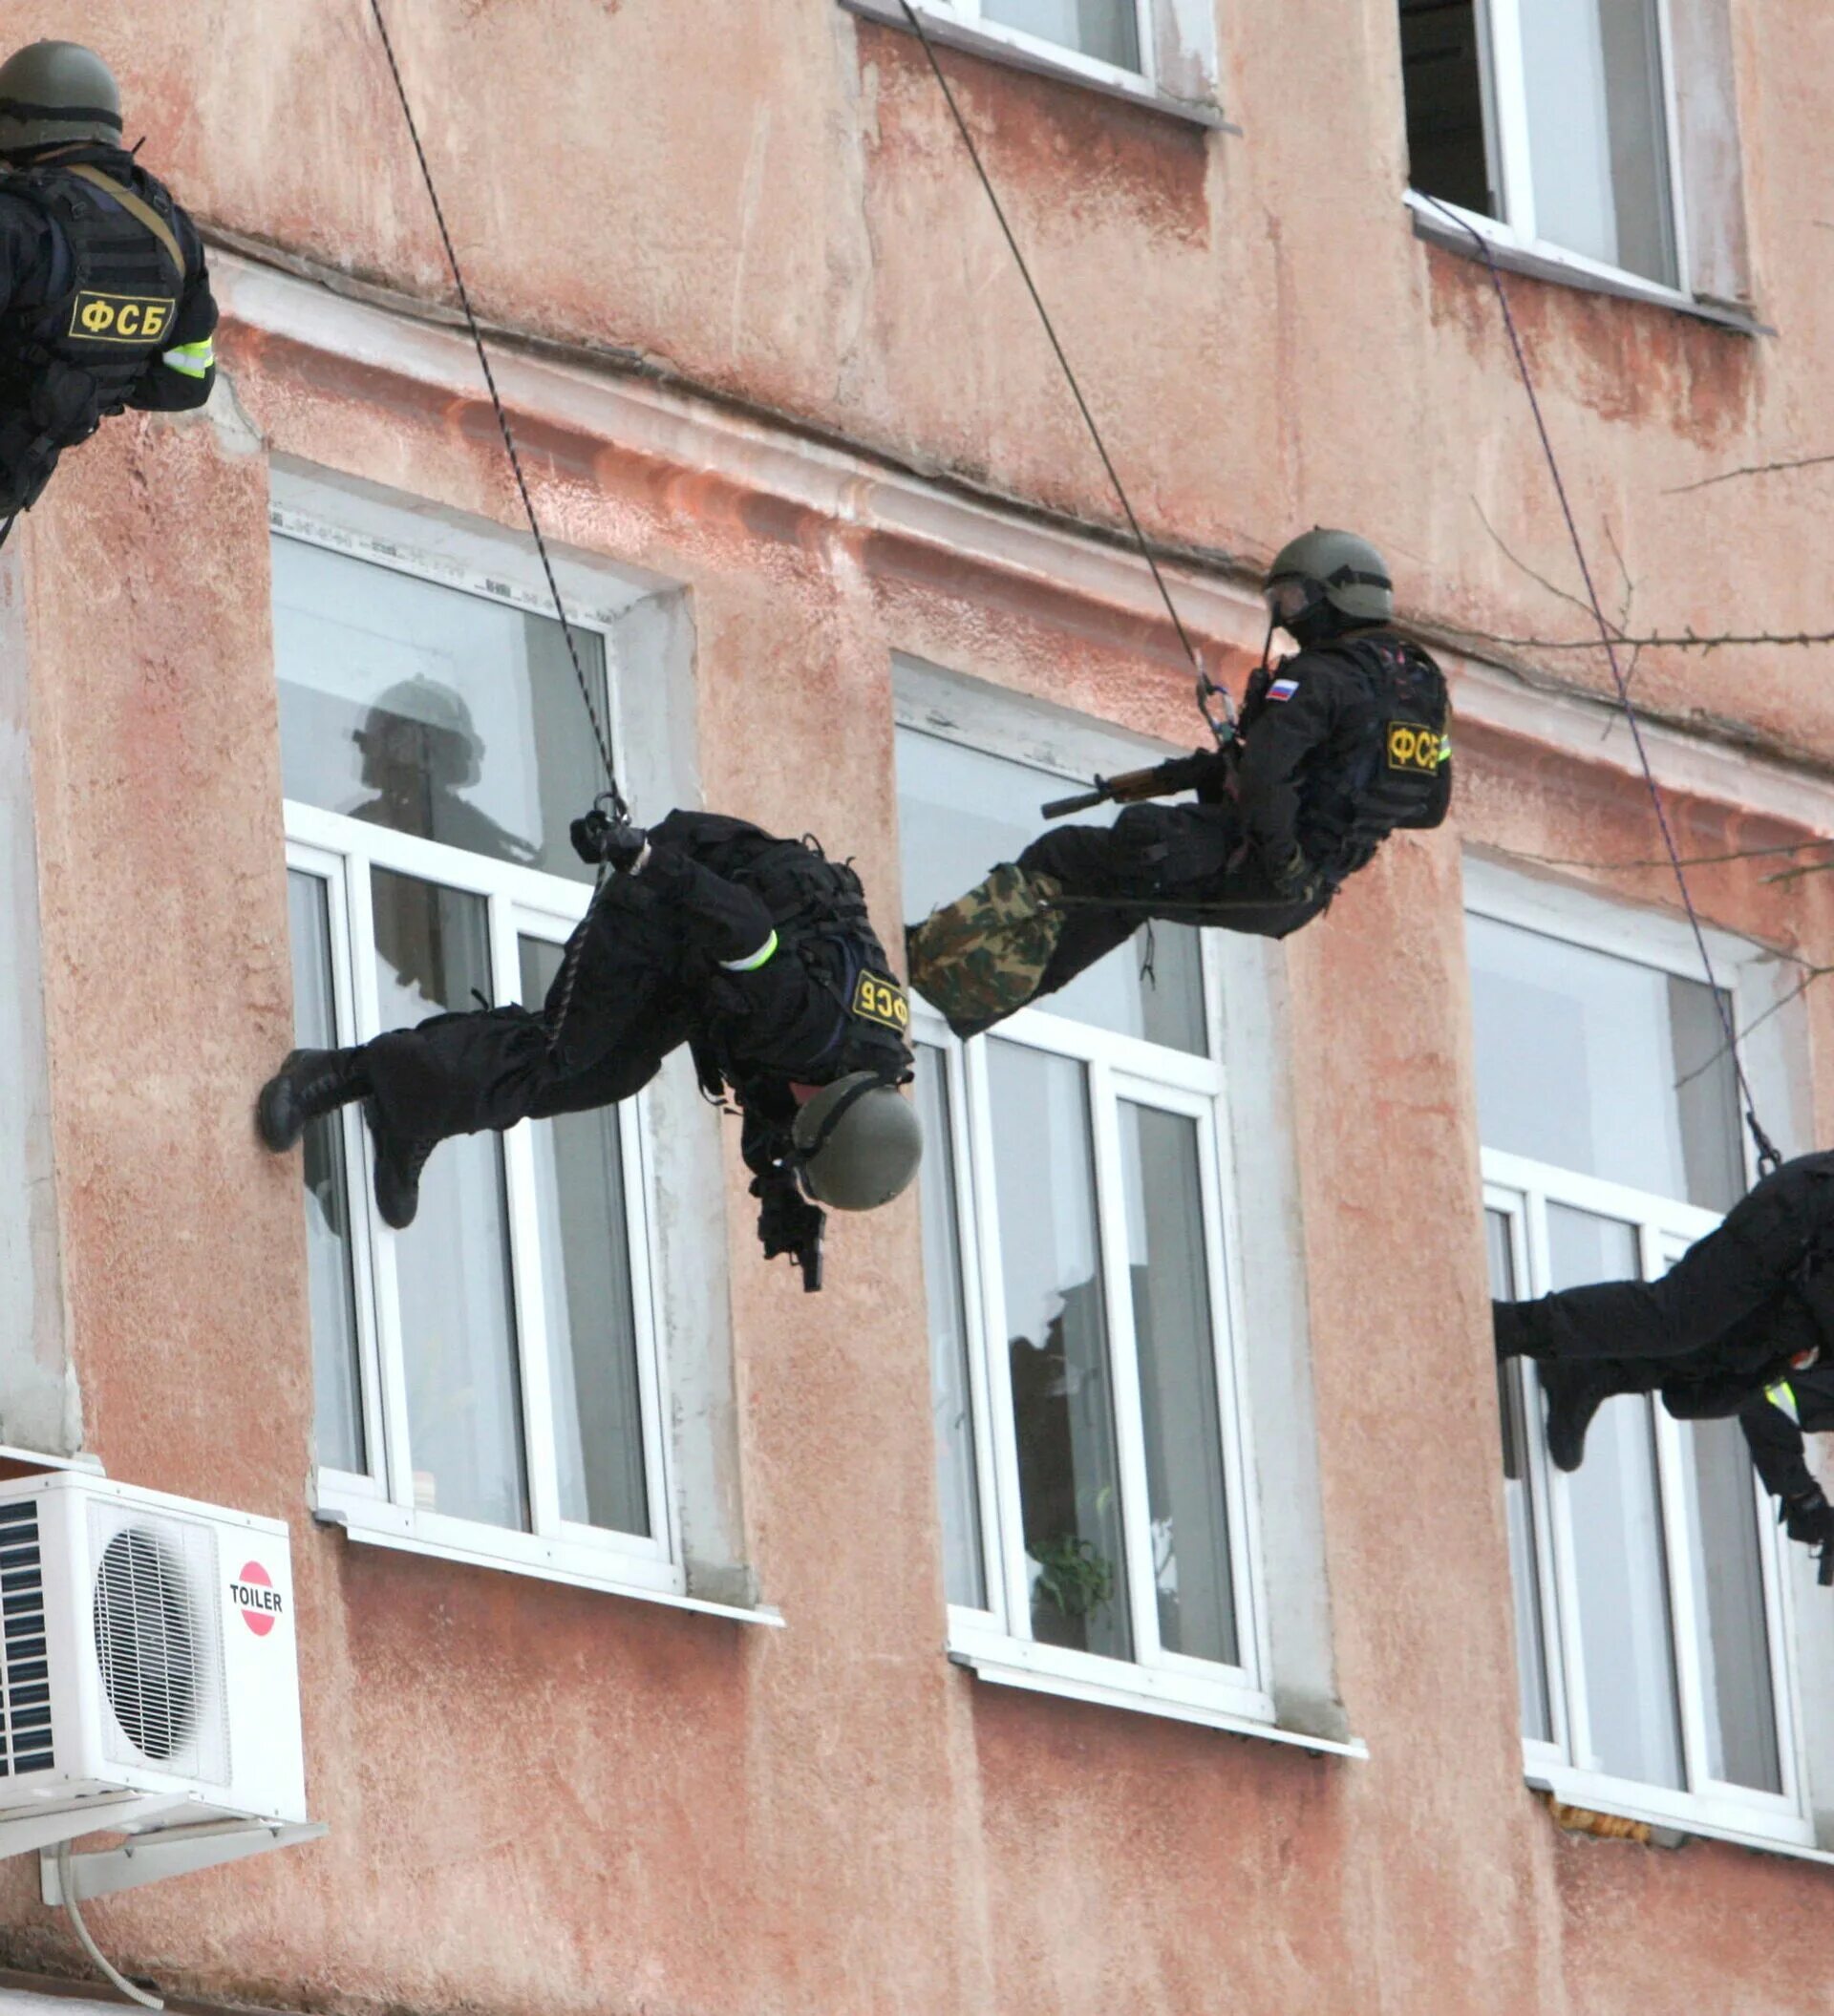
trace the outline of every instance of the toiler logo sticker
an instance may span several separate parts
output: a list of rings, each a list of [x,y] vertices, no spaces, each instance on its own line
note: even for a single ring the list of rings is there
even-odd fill
[[[1437,775],[1441,755],[1441,738],[1438,732],[1421,725],[1403,722],[1391,722],[1387,735],[1387,760],[1389,769],[1416,775]]]
[[[172,322],[178,305],[173,297],[139,297],[110,294],[84,289],[75,297],[68,334],[95,341],[113,342],[139,346],[160,341]]]
[[[904,994],[895,982],[886,977],[864,970],[859,977],[851,1010],[855,1015],[904,1033],[908,1029],[909,1011]]]
[[[257,1637],[265,1637],[273,1629],[283,1608],[282,1597],[272,1586],[268,1573],[257,1562],[249,1561],[230,1583],[231,1600],[248,1627]]]

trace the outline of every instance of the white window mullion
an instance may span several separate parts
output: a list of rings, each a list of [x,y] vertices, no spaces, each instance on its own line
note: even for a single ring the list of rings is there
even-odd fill
[[[1782,1529],[1776,1522],[1775,1503],[1753,1464],[1751,1485],[1757,1508],[1757,1529],[1772,1687],[1772,1705],[1778,1737],[1782,1796],[1793,1811],[1802,1812],[1805,1803],[1798,1760],[1806,1753],[1801,1720],[1801,1700],[1790,1649],[1797,1642],[1793,1594],[1785,1568],[1786,1553]]]
[[[1157,1664],[1161,1654],[1150,1494],[1132,1301],[1130,1256],[1116,1091],[1110,1067],[1098,1060],[1088,1070],[1088,1101],[1093,1134],[1098,1239],[1107,1329],[1118,1479],[1135,1658],[1142,1666]]]
[[[648,1510],[651,1536],[669,1561],[681,1560],[678,1507],[672,1481],[665,1423],[670,1417],[667,1367],[660,1346],[661,1335],[650,1260],[650,1232],[654,1217],[645,1100],[641,1096],[622,1106],[618,1114],[620,1157],[626,1204],[626,1225],[610,1232],[627,1240],[629,1256]]]
[[[1520,12],[1524,0],[1489,0],[1477,11],[1487,17],[1482,23],[1492,106],[1495,114],[1497,163],[1501,176],[1500,203],[1512,235],[1525,246],[1536,238],[1529,118]]]
[[[974,1237],[979,1253],[984,1298],[986,1392],[996,1490],[988,1511],[998,1527],[998,1583],[990,1585],[990,1598],[997,1591],[1009,1632],[1015,1640],[1032,1638],[1030,1593],[1010,1361],[999,1341],[1007,1335],[1003,1271],[993,1178],[994,1151],[986,1043],[964,1048],[970,1119],[970,1153],[973,1166]]]
[[[1664,124],[1664,159],[1667,170],[1675,271],[1674,284],[1681,292],[1692,295],[1695,287],[1687,214],[1686,188],[1672,25],[1672,0],[1657,0],[1655,9],[1659,95]]]
[[[1688,1509],[1694,1487],[1692,1448],[1684,1446],[1684,1430],[1654,1398],[1650,1403],[1654,1421],[1656,1470],[1668,1585],[1671,1647],[1676,1675],[1684,1781],[1688,1791],[1703,1790],[1711,1776],[1704,1711],[1706,1686],[1700,1656],[1702,1638],[1696,1602],[1697,1580]],[[1645,1228],[1646,1252],[1654,1243]]]

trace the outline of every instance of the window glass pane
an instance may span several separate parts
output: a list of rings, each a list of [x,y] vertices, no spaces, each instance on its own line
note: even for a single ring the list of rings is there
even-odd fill
[[[639,1369],[618,1109],[608,1108],[532,1121],[548,1365],[561,1511],[565,1519],[629,1534],[650,1535]],[[523,937],[520,942],[522,1000],[537,1005],[558,977],[564,955],[560,946]]]
[[[1137,0],[983,0],[984,17],[1127,70],[1141,70]]]
[[[1501,217],[1487,144],[1487,103],[1475,0],[1400,0],[1399,13],[1411,183],[1414,188],[1482,216]]]
[[[1065,794],[1060,776],[906,729],[896,736],[904,894],[906,916],[915,921],[980,881],[997,863],[1013,859],[1049,824],[1037,815],[1040,802]],[[1187,926],[1158,923],[1038,1004],[1041,1010],[1201,1055],[1207,1053],[1198,933]],[[1120,809],[1107,806],[1083,817],[1086,823],[1111,824]],[[1142,977],[1149,956],[1153,978]]]
[[[602,786],[596,753],[559,624],[481,596],[414,578],[353,557],[284,538],[273,541],[273,605],[286,794],[289,798],[480,854],[588,882],[593,873],[573,855],[567,825]],[[576,635],[601,720],[606,717],[603,641],[588,631]]]
[[[416,1501],[422,1510],[515,1528],[527,1528],[528,1518],[501,1136],[488,1133],[449,1138],[435,1151],[421,1178],[419,1212],[412,1228],[395,1236]],[[372,874],[381,1021],[385,1029],[416,1022],[431,1010],[471,1008],[473,990],[493,999],[485,900],[376,867]]]
[[[314,1363],[317,1461],[324,1466],[360,1474],[368,1470],[361,1403],[358,1332],[344,1121],[340,1113],[321,1117],[307,1128],[302,1146]],[[338,1042],[333,996],[329,888],[323,879],[294,870],[288,877],[296,1044],[309,1048],[334,1048]]]
[[[1535,1417],[1525,1403],[1530,1398],[1520,1365],[1500,1360],[1498,1369],[1509,1553],[1513,1587],[1520,1697],[1524,1735],[1535,1740],[1551,1741],[1553,1730],[1549,1702],[1531,1495],[1533,1475],[1529,1423]],[[1508,1219],[1502,1211],[1485,1210],[1491,1296],[1500,1302],[1519,1299]]]
[[[1537,235],[1546,242],[1670,285],[1676,279],[1655,0],[1526,0],[1520,12],[1525,85],[1528,111]]]
[[[1727,1210],[1743,1191],[1735,1081],[1713,994],[1704,984],[1479,916],[1467,918],[1482,1138],[1486,1146],[1717,1210]]]
[[[1122,1101],[1120,1107],[1123,1191],[1128,1225],[1128,1258],[1141,1391],[1160,1636],[1165,1650],[1233,1665],[1239,1663],[1213,1328],[1196,1122],[1187,1117]]]
[[[1033,1633],[1039,1641],[1125,1659],[1132,1655],[1113,1414],[1113,1391],[1097,1232],[1092,1142],[1084,1073],[1075,1063],[994,1039],[988,1050],[1006,1321],[1025,1545],[1030,1572]]]
[[[948,1106],[946,1053],[932,1045],[917,1046],[916,1105],[923,1126],[925,1152],[920,1167],[922,1233],[929,1328],[931,1400],[945,1553],[947,1601],[979,1610],[987,1605],[956,1197],[957,1171]]]
[[[1589,1428],[1584,1464],[1567,1481],[1577,1577],[1586,1692],[1592,1755],[1579,1764],[1634,1781],[1679,1789],[1684,1783],[1678,1705],[1652,1402],[1639,1394],[1606,1401]],[[1551,1281],[1556,1289],[1608,1278],[1632,1278],[1639,1273],[1634,1228],[1560,1205],[1547,1207]]]
[[[1782,1790],[1752,1465],[1744,1436],[1736,1418],[1689,1423],[1682,1432],[1692,1445],[1692,1485],[1688,1510],[1693,1538],[1695,1612],[1710,1774],[1716,1779],[1774,1793]]]

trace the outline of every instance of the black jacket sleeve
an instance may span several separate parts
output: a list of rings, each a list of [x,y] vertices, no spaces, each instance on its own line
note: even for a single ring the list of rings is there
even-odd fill
[[[213,338],[220,315],[210,286],[204,248],[188,226],[181,236],[189,260],[186,282],[167,342],[160,354],[151,359],[129,395],[127,405],[143,411],[171,412],[195,410],[207,402],[216,377]]]
[[[1759,1395],[1741,1411],[1738,1417],[1756,1467],[1767,1491],[1785,1501],[1815,1490],[1816,1481],[1806,1463],[1804,1436],[1797,1423],[1766,1395]]]
[[[1299,779],[1308,759],[1330,738],[1338,719],[1340,675],[1303,653],[1281,668],[1247,735],[1236,773],[1240,810],[1248,835],[1265,863],[1284,859],[1293,846],[1300,805]],[[1270,696],[1288,682],[1293,683],[1290,697]]]
[[[639,878],[639,883],[686,919],[694,949],[730,969],[767,952],[775,932],[773,916],[757,894],[717,874],[672,844],[652,841],[650,857]]]

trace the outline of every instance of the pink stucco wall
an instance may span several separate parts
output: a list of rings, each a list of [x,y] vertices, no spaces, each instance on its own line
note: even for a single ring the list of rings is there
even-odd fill
[[[1338,1688],[1370,1762],[1324,1761],[1151,1718],[981,1687],[946,1659],[915,1210],[839,1227],[820,1301],[757,1263],[737,1177],[728,1214],[748,1554],[790,1628],[774,1633],[349,1543],[306,1517],[312,1386],[296,1170],[258,1152],[246,1110],[291,1029],[266,518],[269,458],[285,454],[507,524],[513,505],[481,406],[234,324],[223,339],[234,407],[179,423],[117,422],[75,459],[22,538],[55,1168],[67,1319],[89,1442],[117,1475],[293,1521],[311,1802],[328,1842],[96,1907],[110,1952],[190,1993],[320,2008],[781,2016],[865,2010],[945,2016],[1330,2012],[1769,2016],[1834,2010],[1827,1872],[1704,1843],[1676,1854],[1565,1838],[1522,1785],[1460,917],[1460,844],[1610,863],[1649,851],[1648,808],[1620,772],[1493,729],[1463,737],[1458,827],[1400,842],[1289,956],[1307,1270]],[[696,385],[1071,520],[1113,520],[1096,465],[914,46],[821,0],[394,0],[396,34],[480,308],[499,324],[656,359]],[[1384,543],[1414,618],[1509,634],[1580,634],[1527,569],[1570,586],[1573,572],[1481,268],[1419,245],[1405,220],[1398,71],[1389,0],[1222,7],[1226,96],[1247,137],[1205,137],[1066,86],[959,60],[950,67],[1146,521],[1171,543],[1257,557],[1312,520],[1359,524]],[[889,691],[894,648],[1180,741],[1191,735],[1187,678],[1165,628],[1127,607],[766,499],[726,477],[531,422],[532,479],[560,538],[688,584],[694,607],[699,756],[707,801],[856,853],[881,915],[897,913]],[[1815,474],[1675,494],[1707,474],[1827,444],[1834,358],[1817,338],[1826,250],[1795,189],[1823,140],[1834,21],[1735,10],[1761,339],[1526,281],[1512,289],[1585,525],[1622,549],[1639,625],[1827,626]],[[445,297],[437,243],[358,0],[19,0],[8,32],[85,37],[117,63],[147,155],[203,220],[409,294]],[[1653,709],[1750,734],[1815,773],[1834,762],[1834,697],[1803,653],[1649,654],[1638,683]],[[1776,889],[1746,865],[1699,879],[1714,920],[1791,948],[1829,944],[1826,881]],[[14,1963],[69,1965],[73,1950],[20,1863],[0,1867],[0,1948]],[[1794,835],[1737,802],[1678,807],[1696,852]],[[1666,904],[1661,877],[1600,873],[1600,885]],[[1560,657],[1541,672],[1595,687],[1591,658]]]

